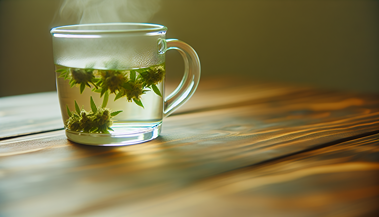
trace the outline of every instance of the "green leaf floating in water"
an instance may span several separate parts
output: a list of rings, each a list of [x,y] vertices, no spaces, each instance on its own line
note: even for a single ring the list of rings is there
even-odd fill
[[[111,115],[112,117],[117,115],[123,111],[114,111],[116,112],[112,112]]]
[[[77,114],[80,114],[80,109],[76,101],[75,102],[75,107]]]
[[[83,92],[85,88],[85,84],[83,83],[81,83],[80,86],[80,93],[84,93]]]
[[[66,105],[67,112],[69,117],[73,116],[72,115],[71,111],[69,109],[68,105]]]
[[[59,73],[63,73],[67,72],[67,68],[60,68],[62,69],[58,69],[55,71]]]
[[[162,95],[160,91],[156,85],[154,83],[152,86],[153,91],[158,95],[161,97],[162,97]]]
[[[103,99],[102,108],[105,108],[107,105],[108,100],[109,96],[108,90],[105,94]]]
[[[130,79],[131,81],[135,81],[136,79],[136,72],[133,70],[131,70],[130,73]]]
[[[142,104],[141,100],[133,98],[133,100],[135,103],[143,108],[144,108],[143,104]]]
[[[107,89],[106,88],[102,88],[101,91],[101,93],[100,97],[102,97],[107,91]]]
[[[115,96],[114,102],[115,101],[120,98],[123,97],[123,94],[124,93],[120,92],[116,94],[118,95]]]
[[[93,113],[96,113],[97,112],[97,108],[93,100],[92,95],[90,98],[91,109]]]

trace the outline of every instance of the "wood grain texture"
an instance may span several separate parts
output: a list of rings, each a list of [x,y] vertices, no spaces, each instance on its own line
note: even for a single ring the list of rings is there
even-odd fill
[[[196,183],[175,193],[152,198],[129,213],[120,206],[111,211],[119,215],[128,214],[135,216],[179,216],[183,217],[200,216],[300,216],[304,217],[319,216],[342,217],[371,216],[377,216],[379,212],[379,134],[369,136],[341,143],[335,145],[273,161],[262,165],[252,166],[213,177]]]
[[[0,140],[5,138],[18,136],[54,130],[59,129],[63,129],[63,123],[61,116],[59,104],[56,91],[43,93],[31,94],[0,98]]]
[[[26,213],[30,216],[80,216],[84,215],[99,216],[109,213],[116,215],[128,212],[137,212],[139,208],[146,209],[143,204],[151,198],[172,194],[193,184],[216,175],[247,166],[260,164],[300,152],[330,145],[361,136],[376,133],[379,128],[379,101],[377,97],[306,89],[272,94],[263,94],[259,87],[245,83],[246,87],[239,87],[253,90],[257,93],[262,93],[261,97],[251,97],[247,95],[230,104],[225,98],[238,98],[238,94],[226,95],[234,88],[225,88],[223,93],[204,88],[203,93],[194,98],[192,108],[180,111],[164,121],[162,135],[158,139],[138,145],[113,148],[109,147],[92,147],[75,144],[67,141],[63,131],[44,133],[0,141],[0,211],[7,216],[21,216]],[[201,100],[204,104],[195,104]],[[219,90],[223,89],[221,84]]]

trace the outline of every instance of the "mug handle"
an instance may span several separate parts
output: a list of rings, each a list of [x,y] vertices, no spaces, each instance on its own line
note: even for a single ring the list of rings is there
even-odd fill
[[[184,60],[184,69],[185,69],[183,77],[180,83],[176,89],[164,100],[164,117],[168,116],[174,111],[189,100],[196,90],[199,83],[201,70],[200,66],[200,62],[197,54],[193,48],[189,45],[177,39],[166,39],[167,47],[166,51],[171,50],[178,50],[182,56]]]

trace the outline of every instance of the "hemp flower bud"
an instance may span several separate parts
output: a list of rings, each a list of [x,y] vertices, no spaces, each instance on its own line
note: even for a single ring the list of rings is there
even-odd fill
[[[140,74],[143,79],[146,86],[150,86],[153,84],[157,84],[162,81],[165,75],[165,69],[161,66],[157,67],[154,67],[150,68],[145,71],[140,73]]]
[[[71,75],[76,84],[81,84],[83,83],[89,86],[89,84],[94,78],[94,76],[92,72],[93,71],[81,69],[71,69]]]

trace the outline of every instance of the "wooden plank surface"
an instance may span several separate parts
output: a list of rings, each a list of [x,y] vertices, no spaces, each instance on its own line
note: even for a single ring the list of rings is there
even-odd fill
[[[183,217],[202,216],[295,216],[310,217],[314,216],[337,217],[378,216],[379,210],[379,134],[373,135],[341,143],[256,166],[252,166],[226,173],[198,182],[191,186],[174,193],[152,198],[130,210],[123,209],[121,205],[111,211],[122,217],[122,214],[136,216],[179,216]]]
[[[264,88],[244,83],[247,86],[235,87],[240,90],[256,90],[254,96],[246,95],[240,98],[237,92],[233,92],[233,87],[225,88],[219,87],[219,91],[215,91],[211,88],[203,88],[204,92],[192,100],[192,109],[183,110],[164,120],[162,136],[153,141],[133,146],[119,147],[92,147],[75,144],[66,140],[63,131],[44,133],[0,141],[0,211],[7,216],[47,216],[94,215],[95,210],[99,215],[110,210],[125,212],[136,209],[149,198],[172,194],[193,184],[216,175],[247,166],[259,164],[300,152],[330,145],[378,132],[379,126],[379,101],[377,97],[363,95],[303,89],[277,87],[277,92],[266,93],[276,89],[268,88],[260,92]],[[225,99],[239,99],[231,103]],[[225,96],[230,91],[232,95]]]
[[[63,129],[63,123],[61,116],[59,104],[56,92],[47,92],[45,93],[39,93],[0,98],[0,139],[48,131],[59,129]]]

